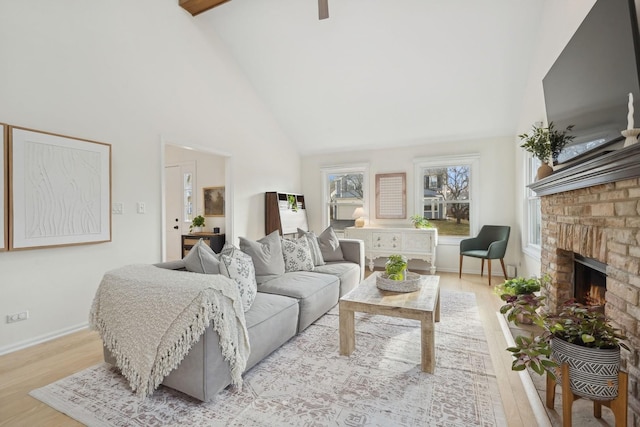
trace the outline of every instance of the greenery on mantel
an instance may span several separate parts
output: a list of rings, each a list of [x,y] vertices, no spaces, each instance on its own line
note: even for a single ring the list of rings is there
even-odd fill
[[[572,131],[574,125],[567,126],[566,130],[560,131],[554,128],[553,122],[550,122],[548,127],[539,127],[534,124],[530,135],[526,133],[517,136],[524,142],[520,147],[523,148],[543,163],[556,159],[564,147],[576,137],[568,134]]]

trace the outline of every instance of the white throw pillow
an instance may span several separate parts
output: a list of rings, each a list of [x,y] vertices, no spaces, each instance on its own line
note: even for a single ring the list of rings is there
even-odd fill
[[[255,270],[255,274],[259,276],[274,275],[281,275],[285,273],[284,261],[282,253],[281,239],[278,231],[276,230],[260,240],[253,241],[239,236],[240,247],[241,251],[248,255],[252,258]]]
[[[235,281],[238,286],[244,312],[249,310],[256,296],[257,290],[257,286],[254,266],[251,257],[238,250],[233,250],[231,255],[220,254],[220,258],[221,262],[220,267],[221,274]]]
[[[307,238],[313,261],[314,266],[321,266],[326,264],[322,256],[322,252],[321,252],[317,237],[314,232],[310,231],[305,231],[299,228],[297,229],[299,237],[305,236]]]
[[[220,274],[220,262],[218,258],[211,248],[201,239],[199,239],[189,252],[183,259],[185,267],[187,271],[205,274]]]
[[[299,271],[311,271],[314,267],[311,251],[309,247],[308,239],[304,236],[303,236],[295,240],[282,239],[282,249],[286,272]]]
[[[344,261],[344,259],[339,240],[332,227],[331,226],[326,229],[318,236],[318,241],[322,254],[324,262],[337,261]]]

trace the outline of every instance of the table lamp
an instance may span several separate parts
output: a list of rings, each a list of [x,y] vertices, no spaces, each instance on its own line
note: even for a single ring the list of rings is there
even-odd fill
[[[354,211],[351,218],[355,219],[355,227],[359,228],[363,227],[365,222],[364,217],[364,211],[362,207],[357,207]]]

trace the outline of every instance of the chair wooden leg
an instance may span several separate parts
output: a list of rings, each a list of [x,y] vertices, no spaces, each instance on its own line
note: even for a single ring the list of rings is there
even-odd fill
[[[489,259],[487,260],[488,268],[488,278],[489,286],[491,286],[491,274],[492,276],[491,267],[491,259]]]
[[[505,280],[508,280],[507,274],[504,262],[502,258],[501,257],[500,261],[502,268]]]
[[[482,259],[481,260],[481,277],[483,277],[484,269],[484,261],[486,260]]]
[[[461,278],[462,267],[463,263],[463,255],[460,255],[459,266],[459,278]]]

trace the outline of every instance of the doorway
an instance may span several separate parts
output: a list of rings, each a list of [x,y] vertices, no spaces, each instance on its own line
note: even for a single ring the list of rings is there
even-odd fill
[[[205,232],[211,232],[217,228],[221,234],[230,235],[232,221],[230,221],[232,201],[230,189],[229,156],[222,153],[212,152],[205,149],[188,147],[163,142],[163,252],[163,261],[181,260],[183,254],[182,247],[182,236],[188,234],[192,219],[199,214],[205,217]],[[204,209],[203,189],[212,187],[223,188],[226,203],[223,215],[208,216]]]

